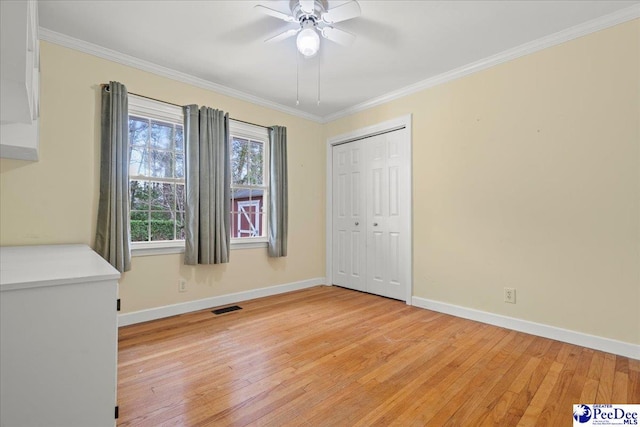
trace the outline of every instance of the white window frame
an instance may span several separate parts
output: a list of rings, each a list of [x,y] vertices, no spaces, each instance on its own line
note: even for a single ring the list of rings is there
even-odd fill
[[[263,165],[264,177],[263,186],[259,187],[263,192],[262,205],[263,205],[262,218],[262,228],[264,236],[258,237],[231,238],[231,248],[254,248],[267,247],[268,241],[267,227],[268,223],[268,210],[269,196],[268,187],[270,170],[269,169],[269,134],[267,128],[230,119],[229,122],[229,149],[232,150],[232,141],[233,137],[262,142],[264,147],[263,158]],[[234,188],[233,183],[231,183],[231,188]],[[243,186],[238,188],[248,188]],[[233,204],[231,208],[233,211]],[[231,158],[231,152],[229,157]]]
[[[132,116],[138,116],[183,125],[184,119],[182,108],[180,107],[131,94],[128,94],[128,114]],[[176,240],[172,241],[140,242],[130,242],[132,256],[137,256],[156,255],[174,253],[183,253],[185,249],[185,240]]]

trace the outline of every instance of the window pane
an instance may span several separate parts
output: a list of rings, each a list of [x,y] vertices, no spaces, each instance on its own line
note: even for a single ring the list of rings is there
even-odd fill
[[[231,238],[236,238],[237,234],[235,224],[235,214],[237,209],[235,203],[234,198],[236,191],[236,190],[232,188],[230,192],[230,222]]]
[[[238,202],[238,214],[236,215],[237,221],[237,227],[238,237],[259,237],[258,210],[257,202],[247,201]]]
[[[243,189],[233,188],[230,193],[231,195],[231,210],[237,211],[237,201],[243,201],[250,200],[251,194],[251,190],[247,189]]]
[[[233,189],[232,192],[231,233],[233,238],[262,237],[264,233],[262,222],[263,214],[263,190]]]
[[[263,212],[260,210],[255,212],[255,216],[254,221],[256,237],[261,237],[264,235],[263,228]]]
[[[174,127],[172,124],[154,121],[151,121],[150,143],[153,148],[169,150],[173,148],[174,142]]]
[[[231,214],[230,215],[231,238],[239,238],[236,223],[237,212],[236,212],[232,210]]]
[[[130,144],[136,146],[145,146],[148,140],[149,121],[147,119],[130,116],[129,121],[129,136]]]
[[[176,153],[175,166],[175,177],[178,178],[184,178],[184,154],[182,153]]]
[[[130,183],[130,192],[131,210],[149,210],[149,184],[147,181],[143,181],[132,180]]]
[[[183,240],[185,239],[185,213],[183,212],[176,212],[177,219],[176,224],[176,239]]]
[[[162,240],[174,240],[174,232],[175,222],[172,216],[172,212],[157,212],[151,211],[151,241]]]
[[[263,164],[264,144],[260,142],[255,141],[251,141],[250,146],[250,174],[250,184],[255,185],[263,185]]]
[[[169,178],[173,177],[173,156],[172,152],[151,150],[150,153],[151,159],[151,176],[156,177],[165,178]]]
[[[176,184],[176,210],[180,211],[184,211],[186,203],[185,202],[185,186],[181,184]]]
[[[131,230],[131,241],[134,242],[144,241],[148,241],[149,226],[148,217],[148,212],[136,211],[132,211],[131,214],[130,226]]]
[[[150,196],[151,205],[150,210],[156,210],[171,211],[175,209],[175,195],[174,184],[164,183],[157,183],[151,183]]]
[[[262,203],[263,195],[264,191],[261,189],[253,189],[251,192],[251,199],[254,200],[258,200],[260,201],[260,205],[262,208]]]
[[[155,148],[164,149],[171,149],[173,144],[173,126],[169,124],[153,121],[151,127],[151,146]]]
[[[148,211],[131,211],[131,219],[134,220],[147,220],[148,218]]]
[[[184,146],[183,127],[181,126],[176,126],[175,141],[176,147],[176,151],[181,152],[185,151],[184,150]]]
[[[232,138],[231,150],[232,148],[231,159],[232,181],[235,184],[247,184],[248,182],[249,142],[248,140],[236,138]]]
[[[148,176],[149,171],[148,168],[148,158],[147,160],[148,152],[145,147],[130,147],[129,174],[132,176]]]
[[[234,189],[232,188],[230,192],[231,198],[230,204],[231,214],[231,226],[231,237],[234,238],[243,237],[238,234],[238,202],[246,201],[250,199],[250,190],[244,189]]]

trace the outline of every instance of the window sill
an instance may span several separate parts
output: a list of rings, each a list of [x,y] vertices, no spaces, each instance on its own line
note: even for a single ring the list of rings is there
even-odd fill
[[[184,242],[164,242],[160,243],[131,243],[131,253],[132,257],[161,255],[174,254],[180,254],[185,252]],[[243,242],[233,241],[231,244],[231,250],[265,248],[267,248],[268,243],[264,241],[249,241]]]
[[[263,248],[267,248],[268,244],[266,241],[232,241],[231,244],[231,248],[232,250],[237,249],[246,249]]]
[[[185,249],[183,241],[178,242],[169,242],[131,243],[131,257],[160,255],[184,253]]]

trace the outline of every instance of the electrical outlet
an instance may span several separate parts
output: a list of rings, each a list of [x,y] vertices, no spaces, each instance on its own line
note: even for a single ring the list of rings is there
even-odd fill
[[[181,292],[186,292],[187,290],[187,281],[184,279],[179,279],[178,282],[178,291]]]
[[[509,288],[505,287],[504,290],[504,302],[509,303],[515,304],[516,302],[516,289],[514,288]]]

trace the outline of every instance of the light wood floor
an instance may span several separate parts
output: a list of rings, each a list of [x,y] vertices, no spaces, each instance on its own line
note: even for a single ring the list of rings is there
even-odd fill
[[[335,287],[319,287],[241,303],[243,310],[216,316],[208,310],[121,328],[119,335],[119,365],[118,398],[120,409],[119,426],[206,426],[243,425],[342,426],[398,425],[461,426],[494,425],[505,426],[572,425],[572,403],[640,403],[640,361],[579,347],[412,307],[405,303]]]

